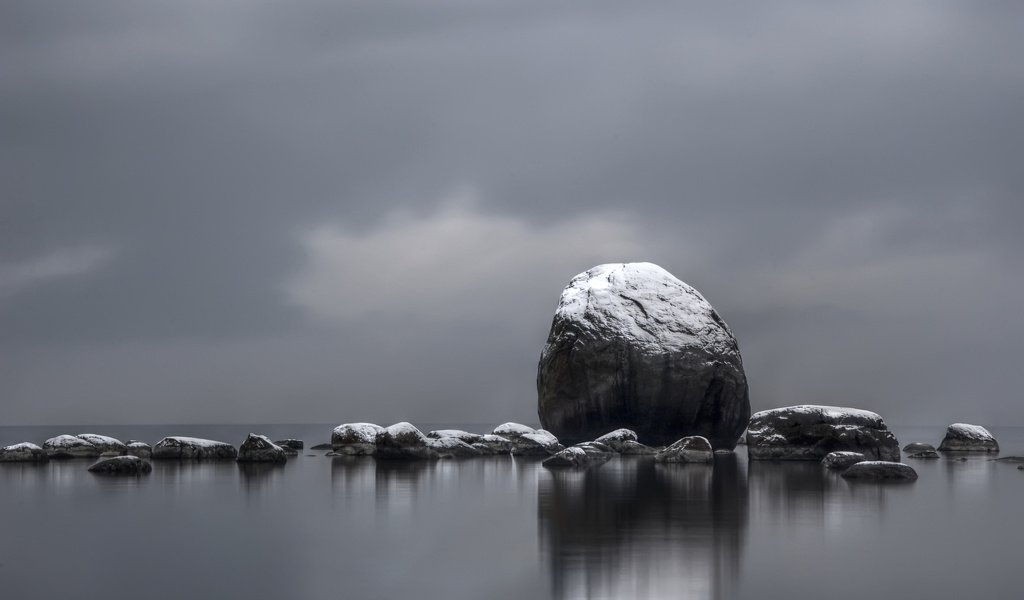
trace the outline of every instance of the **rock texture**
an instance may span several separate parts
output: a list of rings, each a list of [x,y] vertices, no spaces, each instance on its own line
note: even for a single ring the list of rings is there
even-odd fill
[[[890,461],[899,461],[900,451],[898,441],[878,414],[864,410],[827,406],[803,405],[761,411],[751,417],[747,435],[748,454],[751,459],[758,460],[772,459],[781,460],[822,460],[828,453],[836,451],[850,451],[863,453],[867,459]]]
[[[135,456],[115,456],[108,458],[102,459],[89,467],[88,470],[94,473],[112,475],[132,475],[134,476],[148,474],[152,471],[152,467],[149,462]]]
[[[98,449],[102,454],[109,453],[116,455],[123,455],[127,452],[126,444],[115,438],[98,434],[84,433],[75,436],[90,443]]]
[[[613,457],[615,453],[610,447],[598,442],[585,442],[564,449],[544,460],[541,465],[548,468],[588,468],[602,465]]]
[[[839,470],[846,469],[855,464],[867,460],[864,454],[858,452],[839,451],[829,453],[822,459],[822,463],[826,468]]]
[[[335,428],[332,433],[331,445],[335,455],[374,455],[377,447],[377,436],[383,432],[384,428],[378,425],[369,423],[346,423]]]
[[[916,471],[908,465],[899,462],[879,461],[863,461],[853,465],[840,474],[844,478],[854,480],[889,481],[912,481],[918,478]]]
[[[45,462],[49,460],[49,456],[44,449],[33,443],[25,442],[0,448],[0,462]]]
[[[163,439],[152,448],[152,459],[229,459],[233,460],[237,458],[238,453],[236,448],[229,444],[222,442],[197,438],[178,436],[170,436]]]
[[[990,432],[982,426],[959,423],[955,423],[948,426],[946,434],[939,447],[939,451],[950,452],[986,452],[999,453],[999,445]]]
[[[59,459],[63,459],[85,457],[93,458],[97,457],[101,454],[101,450],[91,443],[76,436],[68,435],[60,435],[45,441],[42,447],[47,453],[50,458]]]
[[[621,426],[635,431],[644,443],[664,445],[689,435],[705,436],[715,448],[733,449],[750,416],[748,388],[736,339],[721,317],[696,290],[650,262],[599,265],[573,278],[562,293],[538,367],[538,413],[543,426],[568,443],[589,440]]]
[[[287,456],[285,450],[276,444],[270,441],[266,436],[250,433],[238,449],[237,462],[244,462],[277,463],[283,463],[287,461]]]
[[[665,463],[712,463],[714,458],[714,452],[710,443],[706,438],[699,436],[688,436],[677,441],[655,455],[655,461]]]

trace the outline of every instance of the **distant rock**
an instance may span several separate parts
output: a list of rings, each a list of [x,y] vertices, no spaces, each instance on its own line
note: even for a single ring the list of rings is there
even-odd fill
[[[237,449],[232,445],[222,442],[198,438],[179,436],[170,436],[164,438],[152,448],[152,459],[188,459],[209,460],[224,459],[236,460],[238,454]]]
[[[936,450],[935,447],[930,444],[918,442],[913,442],[915,443],[910,443],[903,447],[903,452],[910,454],[914,453],[925,452],[933,452]]]
[[[302,440],[294,439],[286,439],[282,440],[278,440],[273,443],[279,447],[291,449],[296,451],[304,449],[304,443]]]
[[[152,454],[152,448],[150,445],[143,442],[135,441],[131,441],[126,444],[126,451],[128,455],[146,459],[151,458]]]
[[[689,435],[705,436],[715,448],[733,449],[750,415],[748,388],[736,339],[724,321],[701,294],[660,267],[650,263],[617,263],[600,265],[574,277],[562,292],[538,367],[538,413],[543,426],[570,443],[589,440],[616,428],[631,428],[645,443],[667,444]]]
[[[616,453],[608,446],[598,442],[584,442],[561,450],[543,461],[542,466],[549,468],[589,468],[603,464],[612,458]]]
[[[150,463],[136,456],[127,456],[123,455],[102,459],[91,466],[87,469],[93,473],[109,475],[128,475],[135,476],[148,474],[152,471],[152,467]]]
[[[937,459],[941,457],[938,452],[934,450],[925,450],[923,451],[915,452],[907,454],[907,458],[912,459]]]
[[[855,464],[866,460],[865,455],[858,452],[839,451],[829,453],[822,459],[822,463],[826,468],[839,470],[846,469]]]
[[[0,462],[45,462],[49,460],[49,456],[45,450],[36,444],[28,442],[25,442],[0,448]]]
[[[429,438],[437,439],[446,438],[455,438],[467,444],[473,444],[482,442],[484,435],[477,434],[455,429],[448,429],[444,430],[432,430],[425,435]]]
[[[123,455],[127,452],[126,444],[115,438],[98,434],[86,433],[81,434],[75,436],[90,443],[98,449],[101,453],[113,453],[116,455]]]
[[[713,463],[714,455],[710,442],[702,436],[688,436],[677,441],[655,455],[655,461],[661,463]]]
[[[747,435],[748,456],[755,460],[820,460],[833,451],[849,451],[862,453],[870,460],[898,461],[900,457],[899,442],[878,414],[860,409],[811,405],[802,405],[761,411],[751,417]]]
[[[376,436],[376,447],[375,456],[380,459],[393,459],[412,460],[436,458],[437,454],[431,448],[425,435],[413,425],[407,422],[400,422],[386,428]]]
[[[85,457],[89,458],[93,458],[97,457],[101,454],[101,450],[91,443],[76,436],[68,435],[59,435],[45,441],[42,447],[52,459],[64,459]]]
[[[889,481],[911,481],[916,480],[918,476],[914,469],[903,463],[887,461],[863,461],[851,466],[840,475],[844,478],[854,480]]]
[[[268,437],[252,433],[249,433],[246,439],[238,449],[237,462],[282,463],[287,462],[287,456],[284,449],[272,442]]]
[[[605,434],[593,440],[605,444],[612,448],[616,452],[621,452],[625,442],[637,442],[637,434],[631,429],[621,428]]]
[[[1017,468],[1019,470],[1024,470],[1024,464],[1020,464],[1022,465],[1018,465]]]
[[[438,458],[444,459],[457,458],[468,458],[480,456],[484,453],[474,446],[455,437],[444,437],[440,438],[427,438],[429,448],[435,452]]]
[[[955,423],[948,426],[945,436],[938,449],[944,452],[980,452],[999,453],[999,445],[990,432],[982,426],[959,423]]]
[[[331,444],[334,453],[340,455],[372,455],[376,453],[377,447],[377,437],[385,430],[381,426],[370,423],[348,423],[337,426],[333,431]]]

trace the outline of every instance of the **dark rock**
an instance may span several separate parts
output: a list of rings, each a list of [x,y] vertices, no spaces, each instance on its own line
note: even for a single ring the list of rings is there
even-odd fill
[[[992,459],[998,462],[1019,463],[1024,463],[1024,456],[1008,456]]]
[[[335,454],[342,455],[372,455],[376,453],[377,447],[377,437],[385,430],[381,426],[370,423],[346,423],[335,428],[332,433],[332,448]]]
[[[944,452],[980,452],[999,453],[998,443],[988,430],[981,426],[961,423],[955,423],[948,426],[945,436],[938,449]]]
[[[563,291],[538,366],[538,413],[543,426],[570,443],[589,440],[616,428],[631,428],[645,443],[668,444],[686,435],[705,436],[715,448],[733,449],[750,416],[747,384],[737,343],[726,323],[696,290],[651,263],[603,264],[574,277]]]
[[[714,459],[713,449],[709,441],[701,436],[688,436],[677,441],[655,455],[655,461],[661,463],[711,463]]]
[[[60,435],[45,441],[42,447],[47,453],[50,458],[57,459],[63,459],[83,457],[95,458],[101,454],[101,450],[91,443],[76,436],[66,435]]]
[[[276,441],[273,443],[278,446],[283,448],[287,448],[295,450],[300,450],[304,449],[304,443],[302,440],[294,439],[286,439],[282,440]]]
[[[597,438],[596,441],[607,445],[616,452],[621,452],[625,442],[637,442],[637,434],[631,429],[621,428],[605,434]]]
[[[571,447],[565,448],[546,459],[542,462],[542,466],[549,468],[588,468],[604,464],[616,454],[611,448],[604,444],[592,442],[585,442]]]
[[[833,469],[844,469],[848,468],[854,464],[865,461],[866,457],[862,453],[845,451],[830,452],[822,459],[822,463],[826,468]]]
[[[748,455],[753,460],[820,460],[833,451],[849,451],[863,453],[866,458],[873,460],[898,461],[900,457],[898,441],[878,414],[858,409],[810,405],[804,405],[760,411],[751,417],[747,435]]]
[[[152,448],[152,459],[166,459],[233,460],[237,458],[238,453],[235,447],[224,442],[181,436],[170,436],[164,438]]]
[[[930,444],[918,442],[908,444],[902,448],[903,452],[909,453],[928,452],[933,452],[936,450],[935,447]]]
[[[88,470],[93,473],[109,475],[128,475],[135,476],[148,474],[152,471],[152,467],[150,463],[136,456],[128,456],[122,455],[103,459],[90,466]]]
[[[918,476],[914,469],[904,463],[885,461],[865,461],[854,464],[840,475],[844,478],[854,480],[889,481],[911,481],[916,480]]]
[[[1024,464],[1020,465],[1018,465],[1017,468],[1019,470],[1024,470]]]
[[[906,458],[913,459],[937,459],[941,457],[938,452],[934,450],[929,451],[925,451],[921,451],[908,454]]]
[[[151,458],[152,454],[152,449],[150,445],[139,441],[131,441],[126,444],[126,451],[127,455],[134,456],[145,459]]]
[[[376,446],[375,457],[384,459],[420,460],[424,459],[437,458],[437,453],[432,450],[425,435],[413,425],[407,422],[400,422],[386,428],[376,436]]]
[[[329,443],[323,443],[321,444],[316,444],[309,449],[313,450],[333,450],[333,445]]]
[[[511,454],[513,449],[513,443],[508,439],[504,437],[492,434],[482,435],[481,441],[471,444],[483,454]]]
[[[618,453],[624,455],[656,455],[660,450],[635,441],[627,440],[622,443]]]
[[[284,449],[272,442],[266,436],[250,433],[238,449],[237,462],[284,463],[288,459]]]
[[[49,460],[49,456],[45,450],[37,445],[29,442],[25,442],[0,448],[0,462],[45,462]]]

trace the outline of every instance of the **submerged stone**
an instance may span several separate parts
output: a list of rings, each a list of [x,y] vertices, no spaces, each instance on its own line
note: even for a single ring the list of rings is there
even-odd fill
[[[809,405],[802,405],[761,411],[751,417],[747,435],[748,456],[755,460],[822,460],[829,452],[840,451],[860,452],[868,459],[891,461],[898,461],[900,457],[898,441],[878,414],[864,410],[840,407]]]

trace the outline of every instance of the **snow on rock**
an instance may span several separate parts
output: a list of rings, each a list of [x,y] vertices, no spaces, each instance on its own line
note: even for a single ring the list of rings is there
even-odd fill
[[[227,443],[199,438],[180,436],[170,436],[163,439],[152,448],[152,459],[237,459],[237,451],[235,447]]]
[[[841,475],[844,479],[878,481],[915,481],[918,477],[916,471],[911,467],[903,463],[887,461],[861,461],[847,468]]]
[[[839,470],[848,468],[857,463],[867,460],[864,454],[858,452],[842,451],[835,451],[828,454],[822,459],[822,463],[826,468]]]
[[[377,436],[384,431],[383,427],[370,423],[345,423],[333,429],[331,443],[334,454],[347,455],[371,455],[376,452],[377,444]]]
[[[25,442],[0,448],[0,462],[45,462],[49,460],[49,456],[45,450],[37,445],[29,442]]]
[[[271,441],[268,437],[253,433],[249,433],[246,439],[238,449],[237,462],[283,463],[287,461],[287,456],[285,450]]]
[[[616,453],[608,446],[599,442],[584,442],[561,450],[543,461],[542,466],[549,468],[588,468],[602,465],[613,457]]]
[[[999,444],[989,431],[981,426],[962,423],[955,423],[948,426],[945,436],[937,450],[947,452],[984,452],[999,453]]]
[[[481,451],[481,453],[486,455],[503,454],[508,454],[512,453],[514,444],[507,438],[492,434],[482,435],[481,441],[472,444],[473,447]]]
[[[596,441],[607,445],[617,452],[622,452],[623,444],[628,441],[637,442],[637,434],[632,430],[624,428],[620,428],[605,434],[597,438]]]
[[[92,444],[99,449],[101,453],[114,453],[117,455],[123,455],[127,452],[126,444],[115,438],[98,434],[86,433],[82,433],[75,436]]]
[[[621,426],[633,430],[646,443],[668,444],[686,435],[703,435],[717,448],[733,448],[750,415],[747,384],[736,339],[713,307],[696,290],[652,263],[618,263],[600,265],[574,277],[562,292],[538,367],[538,411],[542,424],[564,440],[575,442],[591,439]]]
[[[61,459],[84,457],[94,458],[102,454],[101,450],[91,443],[76,436],[68,435],[65,434],[54,437],[45,441],[42,447],[47,453],[50,458]]]
[[[128,475],[135,476],[148,474],[152,471],[152,467],[150,463],[136,456],[113,456],[115,457],[105,458],[90,466],[88,470],[93,473],[109,475]]]
[[[494,428],[491,434],[506,437],[512,436],[515,437],[535,433],[536,430],[528,426],[512,422],[508,422]]]
[[[444,430],[435,430],[431,431],[426,434],[428,438],[440,439],[443,438],[453,438],[458,439],[468,444],[473,444],[482,442],[484,435],[472,433],[461,430],[451,429],[446,429]]]
[[[701,436],[689,436],[680,439],[655,455],[655,461],[662,463],[712,463],[714,458],[714,451],[709,441]]]
[[[449,458],[466,458],[480,456],[485,452],[462,440],[455,437],[442,437],[440,438],[428,438],[428,446],[436,453],[438,458],[446,459]]]
[[[865,410],[830,406],[800,405],[760,411],[751,417],[747,433],[748,456],[755,460],[773,459],[780,460],[821,460],[832,451],[849,451],[863,453],[867,459],[894,461],[899,460],[900,454],[898,441],[878,414]]]
[[[924,452],[935,452],[936,448],[930,444],[918,442],[908,444],[902,448],[903,452],[910,453],[910,454]]]
[[[437,458],[437,454],[431,448],[425,435],[413,425],[407,422],[400,422],[386,428],[377,435],[375,457],[386,459],[400,459],[409,460]]]

